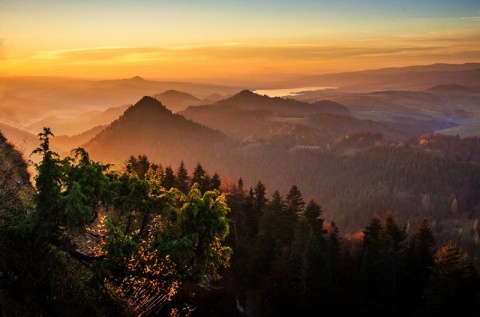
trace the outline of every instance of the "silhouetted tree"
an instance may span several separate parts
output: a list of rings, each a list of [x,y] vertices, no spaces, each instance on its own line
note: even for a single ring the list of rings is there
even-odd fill
[[[467,254],[457,246],[449,244],[445,246],[437,253],[433,270],[431,274],[427,288],[425,290],[425,295],[428,311],[431,316],[478,316],[479,302],[479,283],[476,271],[469,261]]]
[[[162,184],[164,188],[168,190],[175,186],[176,182],[176,178],[172,168],[170,167],[172,166],[167,166],[165,169],[165,177]]]
[[[184,193],[187,194],[190,187],[189,185],[190,183],[188,173],[183,160],[182,160],[176,174],[176,188],[177,188]]]

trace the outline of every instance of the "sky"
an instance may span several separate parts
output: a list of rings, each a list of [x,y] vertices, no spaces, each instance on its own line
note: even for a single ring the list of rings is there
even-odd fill
[[[405,0],[401,1],[367,0],[291,0],[205,0],[201,1],[137,0],[0,0],[0,76],[60,76],[107,79],[140,76],[151,79],[195,81],[224,81],[257,79],[272,81],[326,73],[423,64],[480,62],[480,0]]]

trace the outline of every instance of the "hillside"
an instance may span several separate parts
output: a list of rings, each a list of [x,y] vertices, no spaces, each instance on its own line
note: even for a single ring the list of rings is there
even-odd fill
[[[173,112],[177,112],[185,109],[189,106],[194,106],[200,104],[201,100],[198,98],[190,94],[173,90],[169,90],[159,94],[154,95],[153,97],[162,103],[165,107]]]
[[[438,64],[391,68],[321,75],[304,78],[305,86],[311,85],[337,87],[341,90],[348,91],[363,92],[385,90],[423,90],[438,85],[455,84],[470,87],[480,87],[480,63],[467,63],[465,64]]]
[[[145,154],[154,162],[164,165],[175,165],[183,159],[188,166],[193,166],[200,162],[204,163],[206,167],[212,170],[220,169],[224,170],[228,160],[234,154],[230,152],[235,148],[235,144],[223,134],[188,120],[182,116],[174,114],[153,97],[143,97],[140,101],[128,108],[122,116],[84,145],[94,159],[106,162],[115,162],[120,168],[130,155]]]
[[[0,124],[0,132],[8,139],[11,144],[15,146],[16,150],[20,152],[25,160],[31,160],[36,163],[40,158],[37,156],[30,156],[33,150],[37,148],[39,144],[38,139],[36,135],[42,131],[43,127],[35,134],[4,124]],[[98,126],[79,134],[71,136],[59,135],[52,130],[56,136],[51,141],[51,149],[61,155],[69,154],[71,150],[82,145],[91,139],[105,128],[107,126]]]
[[[349,116],[350,112],[347,107],[337,102],[322,100],[311,104],[277,97],[273,98],[256,94],[249,91],[243,91],[232,97],[213,104],[194,107],[190,107],[180,113],[187,118],[223,132],[232,137],[242,141],[250,141],[259,139],[270,140],[278,144],[278,139],[287,141],[289,146],[298,145],[314,145],[319,146],[331,141],[336,137],[346,134],[360,132],[378,132],[384,134],[387,139],[400,140],[408,137],[397,130],[390,130],[384,125],[371,121],[359,120]]]
[[[248,90],[244,90],[227,99],[221,100],[213,104],[214,107],[226,107],[239,110],[264,110],[272,112],[273,115],[283,117],[301,117],[316,113],[320,111],[315,106],[297,101],[293,99],[275,97],[273,98],[256,94]]]
[[[320,113],[292,122],[293,118],[277,117],[272,122],[279,126],[278,134],[263,139],[245,140],[241,148],[221,133],[173,114],[158,101],[150,97],[145,97],[136,104],[128,109],[125,114],[85,145],[94,159],[121,165],[131,155],[146,154],[152,162],[175,166],[183,159],[189,169],[198,162],[228,178],[235,179],[241,176],[248,187],[261,179],[269,189],[286,192],[291,184],[295,184],[305,193],[305,197],[317,199],[322,205],[328,219],[334,220],[348,232],[358,231],[374,212],[381,214],[388,210],[395,212],[402,221],[418,222],[424,216],[436,221],[438,232],[454,234],[456,227],[446,227],[443,223],[454,216],[458,224],[466,224],[471,214],[480,217],[478,189],[480,170],[473,162],[477,161],[480,144],[474,140],[449,137],[445,139],[437,136],[438,142],[429,141],[430,147],[425,147],[425,136],[409,146],[385,141],[381,134],[393,133],[383,126],[371,121],[362,121],[349,117]],[[235,120],[227,121],[220,116],[211,122],[241,122],[261,126],[272,118],[269,110],[244,110],[245,117],[240,117],[239,102],[234,106],[229,106],[224,101],[223,105],[203,106],[193,109],[218,109],[217,113],[235,113]],[[457,200],[459,214],[452,214],[450,205]],[[265,97],[242,93],[241,97],[263,100]],[[455,151],[466,148],[455,157]],[[469,143],[468,149],[461,145]]]

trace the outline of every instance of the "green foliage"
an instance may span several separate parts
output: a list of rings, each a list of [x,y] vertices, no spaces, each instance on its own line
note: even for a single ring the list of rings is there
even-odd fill
[[[44,128],[44,132],[37,134],[41,143],[40,147],[34,150],[32,154],[40,154],[43,160],[38,164],[34,164],[38,174],[35,177],[35,185],[38,193],[34,196],[34,201],[36,209],[31,218],[33,229],[39,237],[47,237],[56,235],[58,230],[58,224],[62,224],[62,210],[64,201],[61,196],[62,180],[62,164],[57,153],[50,150],[49,140],[53,135],[49,128]]]
[[[230,210],[226,204],[225,197],[210,190],[202,195],[198,185],[194,185],[186,197],[175,191],[170,192],[170,203],[176,203],[173,199],[181,201],[183,205],[179,208],[167,208],[165,215],[165,230],[158,235],[160,247],[159,253],[170,257],[176,265],[176,271],[180,274],[182,279],[191,278],[199,281],[218,277],[217,269],[221,266],[227,266],[231,253],[231,249],[221,245],[221,241],[225,239],[229,231],[228,220],[227,216]]]

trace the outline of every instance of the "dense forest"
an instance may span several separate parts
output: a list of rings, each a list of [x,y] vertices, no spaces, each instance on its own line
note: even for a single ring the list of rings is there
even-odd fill
[[[0,251],[0,313],[5,316],[251,316],[344,315],[377,316],[477,316],[480,312],[480,283],[477,270],[463,246],[436,237],[442,222],[429,220],[430,216],[446,214],[464,214],[478,203],[478,169],[459,156],[452,159],[438,154],[428,154],[419,148],[429,143],[431,153],[443,145],[442,141],[431,137],[405,145],[383,143],[380,135],[366,134],[337,140],[321,151],[299,148],[291,153],[292,161],[298,153],[321,168],[310,170],[312,185],[330,181],[321,200],[305,199],[295,177],[295,170],[284,171],[278,159],[272,161],[278,173],[290,173],[290,188],[269,188],[257,179],[255,186],[245,187],[243,178],[233,181],[209,172],[198,161],[190,174],[183,160],[177,166],[157,164],[145,155],[129,156],[121,170],[93,160],[83,148],[75,148],[69,156],[62,158],[49,147],[53,133],[46,127],[39,135],[40,145],[32,154],[42,157],[36,167],[34,188],[30,184],[25,161],[2,136],[0,141]],[[471,230],[465,234],[472,242],[467,249],[477,244],[479,234],[478,221],[473,213]],[[337,207],[338,219],[329,211],[328,196],[339,198],[345,205]],[[353,200],[362,207],[352,206],[348,198],[356,186],[364,190],[361,200]],[[386,193],[384,199],[373,199],[369,191],[394,191],[394,202]],[[380,173],[394,173],[394,183],[381,183]],[[410,199],[421,201],[422,213],[407,204]],[[372,157],[381,158],[382,166],[372,166]],[[364,170],[379,171],[365,178]],[[276,155],[266,146],[264,156]],[[341,160],[328,158],[342,152]],[[349,228],[348,223],[351,217],[357,217]],[[349,154],[354,143],[355,155]],[[310,196],[307,185],[303,192]]]

